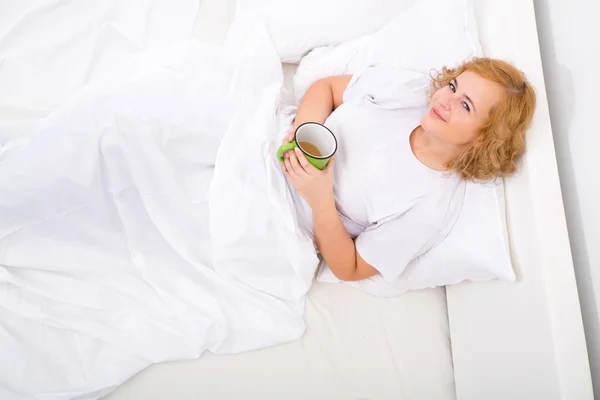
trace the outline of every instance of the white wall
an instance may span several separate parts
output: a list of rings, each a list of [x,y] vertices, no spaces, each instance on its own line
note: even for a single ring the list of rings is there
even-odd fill
[[[545,79],[561,183],[580,299],[581,304],[596,395],[596,400],[600,398],[600,188],[600,0],[534,0]]]

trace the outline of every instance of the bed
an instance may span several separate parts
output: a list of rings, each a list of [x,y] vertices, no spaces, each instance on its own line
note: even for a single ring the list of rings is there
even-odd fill
[[[375,298],[341,285],[315,283],[309,295],[306,308],[307,332],[299,341],[238,355],[218,356],[207,354],[195,361],[163,363],[151,366],[128,381],[106,400],[177,398],[317,399],[592,399],[592,391],[588,360],[558,177],[547,105],[532,1],[479,0],[475,4],[481,42],[487,55],[510,60],[522,68],[537,89],[539,102],[534,124],[528,139],[528,150],[521,173],[506,181],[507,214],[512,256],[518,279],[517,284],[500,282],[468,283],[414,292],[391,299]],[[221,43],[234,14],[235,4],[230,0],[204,0],[195,25],[194,37]],[[290,88],[295,66],[284,65],[286,86]]]

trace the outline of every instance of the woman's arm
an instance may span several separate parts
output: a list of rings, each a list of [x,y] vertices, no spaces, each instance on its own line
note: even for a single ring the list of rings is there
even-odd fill
[[[316,239],[317,245],[323,257],[336,277],[345,281],[354,281],[361,280],[376,275],[379,271],[364,261],[356,249],[355,242],[348,234],[341,220],[334,203],[333,198],[313,208],[314,231]]]
[[[363,260],[356,250],[355,243],[346,230],[336,209],[333,190],[333,173],[335,162],[333,157],[324,170],[319,170],[310,164],[301,151],[297,149],[290,151],[283,165],[284,174],[298,192],[307,202],[312,210],[315,236],[318,247],[323,257],[336,277],[342,280],[351,281],[364,279],[379,273],[376,269]]]
[[[284,141],[288,142],[292,140],[296,128],[303,123],[308,122],[317,122],[323,124],[329,116],[343,101],[343,94],[352,76],[347,74],[346,76],[333,76],[321,79],[311,85],[302,99],[297,111],[292,130]]]
[[[340,218],[335,205],[333,190],[333,172],[335,161],[334,157],[323,171],[318,170],[308,162],[302,153],[298,149],[286,153],[283,169],[287,178],[312,208],[316,241],[322,255],[334,274],[340,279],[345,281],[360,280],[378,274],[377,270],[362,259],[356,250],[354,241],[348,234]],[[293,128],[283,142],[288,142],[292,140],[296,127],[306,122],[313,122],[324,123],[331,113],[343,103],[343,95],[352,75],[324,78],[314,83],[307,91],[298,108]]]

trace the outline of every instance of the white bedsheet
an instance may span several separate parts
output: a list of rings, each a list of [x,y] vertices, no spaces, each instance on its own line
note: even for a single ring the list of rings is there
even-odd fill
[[[124,384],[104,400],[157,400],[166,399],[189,400],[203,399],[288,400],[346,400],[350,399],[389,400],[455,400],[454,377],[444,290],[439,288],[412,292],[393,298],[377,298],[339,284],[314,283],[307,299],[306,314],[307,331],[300,340],[265,349],[234,355],[204,355],[199,360],[156,364],[145,370]]]

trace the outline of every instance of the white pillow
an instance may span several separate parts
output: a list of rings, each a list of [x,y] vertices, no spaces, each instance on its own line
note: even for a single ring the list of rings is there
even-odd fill
[[[326,76],[358,73],[370,65],[386,65],[427,72],[432,68],[438,69],[445,65],[454,65],[481,53],[474,22],[472,6],[469,0],[421,0],[408,12],[395,19],[380,31],[345,43],[335,48],[324,48],[316,49],[301,61],[294,80],[297,99],[301,98],[312,82]],[[496,278],[513,281],[515,277],[510,258],[505,212],[504,189],[502,178],[485,184],[468,182],[465,187],[465,198],[458,220],[447,238],[437,246],[408,265],[398,280],[392,284],[385,282],[381,276],[347,284],[375,295],[386,296],[397,295],[411,290],[457,283],[466,280],[487,280]],[[328,282],[339,282],[325,264],[320,269],[317,279]]]
[[[302,59],[294,79],[295,100],[299,101],[312,83],[319,79],[327,76],[353,74],[357,73],[372,65],[386,65],[429,73],[433,69],[438,69],[445,65],[456,65],[462,61],[482,54],[479,42],[471,0],[420,0],[412,8],[396,17],[382,29],[372,34],[363,36],[343,43],[338,46],[321,47],[314,50]]]
[[[240,0],[240,7],[248,6],[259,10],[273,41],[280,58],[285,62],[296,62],[309,51],[317,47],[328,45],[332,45],[373,32],[381,28],[396,16],[410,7],[416,0]]]

